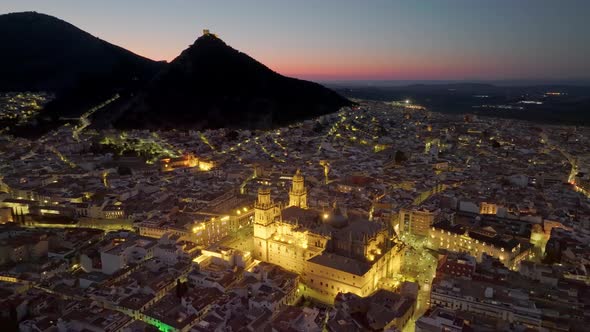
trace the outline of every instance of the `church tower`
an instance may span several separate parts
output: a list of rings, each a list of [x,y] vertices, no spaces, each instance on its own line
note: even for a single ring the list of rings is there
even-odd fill
[[[258,196],[257,200],[254,205],[255,211],[255,224],[266,225],[270,224],[274,221],[275,211],[274,207],[277,205],[271,200],[270,194],[270,189],[261,187],[258,191]]]
[[[254,258],[265,261],[268,261],[268,241],[274,232],[274,221],[280,214],[280,208],[272,200],[270,194],[270,189],[261,187],[258,191],[258,198],[254,205],[255,212],[254,213]]]
[[[289,206],[296,206],[305,209],[307,208],[307,192],[304,183],[304,179],[299,169],[298,169],[293,177],[292,187],[289,193]]]

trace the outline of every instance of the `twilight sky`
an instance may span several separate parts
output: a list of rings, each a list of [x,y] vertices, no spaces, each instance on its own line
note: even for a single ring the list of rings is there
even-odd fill
[[[246,53],[282,74],[313,80],[348,79],[434,80],[559,79],[589,79],[590,73],[590,0],[231,0],[1,0],[0,13],[34,10],[61,18],[94,35],[139,54],[157,60],[171,60],[196,39],[204,28],[208,28],[233,47]]]

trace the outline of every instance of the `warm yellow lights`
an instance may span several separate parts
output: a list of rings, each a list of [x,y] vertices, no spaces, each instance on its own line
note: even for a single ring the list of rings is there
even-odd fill
[[[199,169],[202,171],[208,171],[212,169],[213,167],[214,166],[210,163],[203,162],[199,162]]]
[[[195,233],[199,232],[200,231],[205,229],[205,225],[203,224],[199,224],[201,225],[196,225],[192,228],[192,232]]]

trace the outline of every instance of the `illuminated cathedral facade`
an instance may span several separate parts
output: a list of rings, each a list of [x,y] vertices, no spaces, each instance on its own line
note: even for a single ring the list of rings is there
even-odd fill
[[[394,242],[388,235],[386,227],[382,224],[366,220],[350,220],[344,210],[335,205],[329,211],[320,211],[307,208],[307,193],[302,173],[298,170],[294,176],[292,186],[289,192],[289,203],[286,207],[272,200],[270,189],[260,187],[254,209],[254,248],[253,255],[255,259],[275,264],[299,274],[304,285],[305,294],[327,303],[332,303],[335,296],[339,293],[351,292],[361,296],[368,296],[378,288],[378,282],[383,278],[391,277],[399,272],[402,254],[402,246]]]

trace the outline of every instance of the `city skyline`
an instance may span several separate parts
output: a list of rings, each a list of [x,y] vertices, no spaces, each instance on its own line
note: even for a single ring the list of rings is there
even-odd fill
[[[587,331],[590,322],[590,46],[586,18],[590,2],[535,0],[348,0],[302,1],[268,0],[73,1],[5,0],[0,5],[0,320],[1,332],[33,331],[64,332],[107,331],[130,332],[294,332]]]
[[[444,1],[425,1],[417,4],[406,1],[374,1],[369,5],[359,1],[327,1],[317,4],[310,2],[258,1],[247,4],[227,0],[221,3],[174,1],[166,5],[150,2],[127,1],[122,4],[111,1],[96,3],[81,1],[72,4],[67,1],[6,1],[0,7],[0,13],[35,11],[58,17],[102,39],[151,59],[170,61],[195,40],[203,29],[209,29],[229,44],[255,58],[281,74],[312,80],[508,80],[516,79],[537,80],[590,79],[590,65],[586,60],[590,55],[589,37],[584,34],[588,26],[583,15],[590,7],[585,1],[570,1],[567,5],[550,1],[496,1],[492,2]]]

